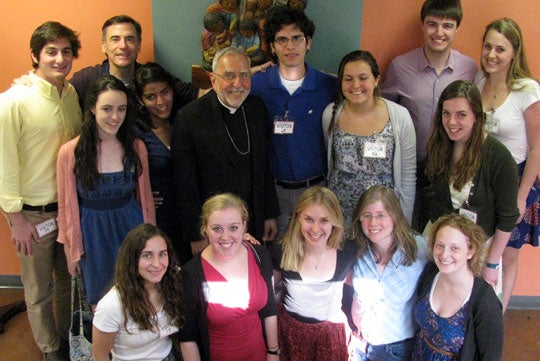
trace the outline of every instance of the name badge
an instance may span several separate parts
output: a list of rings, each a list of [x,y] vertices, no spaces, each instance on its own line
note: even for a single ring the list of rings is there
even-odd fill
[[[36,225],[35,226],[36,229],[39,237],[41,238],[46,235],[55,231],[58,229],[57,226],[56,222],[54,218],[52,218]]]
[[[498,129],[500,121],[499,120],[495,115],[494,112],[487,112],[486,115],[486,121],[485,128],[488,133],[490,133],[494,134],[498,133]]]
[[[460,209],[459,207],[459,214],[467,218],[476,224],[477,222],[477,213],[475,212],[461,207]]]
[[[295,120],[290,117],[286,116],[275,116],[274,119],[274,134],[293,134],[294,130],[294,121]]]
[[[382,143],[372,142],[368,142],[364,144],[364,149],[363,156],[366,158],[386,158],[386,144]]]
[[[170,335],[177,332],[179,328],[170,324],[167,319],[163,319],[165,320],[162,320],[158,323],[159,333],[160,338],[168,337]]]

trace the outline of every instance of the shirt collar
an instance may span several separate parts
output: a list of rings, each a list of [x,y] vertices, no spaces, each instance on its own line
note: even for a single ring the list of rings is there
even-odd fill
[[[57,96],[59,95],[57,87],[48,81],[42,78],[35,74],[35,71],[31,70],[29,74],[32,84],[33,84],[39,87],[43,93],[49,96],[52,96],[53,94]],[[63,85],[63,89],[62,94],[64,94],[66,89],[68,88],[69,82],[65,79],[64,78]]]
[[[421,71],[428,67],[432,68],[434,67],[430,66],[429,61],[425,53],[424,48],[426,46],[423,46],[419,48],[418,59],[418,67],[420,71]],[[454,65],[455,61],[454,53],[452,49],[450,49],[450,54],[446,66],[445,64],[445,69],[448,68],[452,70],[454,69]]]

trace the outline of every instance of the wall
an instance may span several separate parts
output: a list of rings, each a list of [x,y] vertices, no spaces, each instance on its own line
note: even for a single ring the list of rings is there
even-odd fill
[[[29,0],[25,1],[15,0],[1,0],[0,5],[0,29],[3,50],[0,59],[0,92],[5,91],[10,85],[13,79],[31,70],[31,63],[29,45],[30,37],[35,28],[44,22],[51,20],[58,21],[80,33],[82,48],[78,58],[74,62],[73,71],[101,62],[104,58],[101,48],[101,28],[104,21],[114,15],[125,14],[129,15],[141,23],[143,30],[143,36],[142,51],[139,57],[140,62],[154,60],[153,45],[153,35],[150,0],[109,1],[103,0],[84,1],[62,0],[49,1]]]
[[[202,15],[211,0],[184,0],[152,1],[153,9],[149,0],[75,2],[67,0],[57,0],[54,7],[48,2],[33,0],[26,1],[2,0],[0,4],[0,33],[3,38],[3,53],[0,59],[0,92],[8,88],[12,79],[31,69],[28,46],[30,36],[35,27],[47,20],[57,20],[79,31],[83,47],[79,59],[75,61],[74,70],[100,62],[104,59],[100,49],[100,34],[103,21],[110,16],[125,13],[140,21],[143,27],[143,48],[138,60],[142,62],[153,60],[155,43],[155,58],[172,71],[184,79],[190,79],[190,66],[200,61],[200,38]],[[308,6],[308,15],[314,19],[317,26],[312,52],[307,59],[315,66],[335,72],[341,56],[361,44],[362,48],[373,52],[383,71],[393,57],[422,44],[419,15],[422,0],[407,0],[408,7],[403,6],[404,0],[342,0],[337,8],[334,2],[323,0],[311,0]],[[536,18],[528,14],[539,14],[540,2],[533,0],[518,0],[510,3],[506,0],[462,0],[465,16],[455,41],[455,48],[478,60],[483,27],[493,19],[505,16],[513,17],[520,25],[523,31],[529,59],[534,74],[540,78],[540,63],[534,61],[540,54],[540,42],[535,42]],[[520,255],[520,272],[515,291],[516,295],[540,295],[540,281],[536,275],[540,258],[540,250],[525,246]],[[0,275],[19,275],[18,263],[4,218],[0,216]],[[154,34],[152,28],[152,15],[154,22]],[[29,25],[21,28],[22,22]]]
[[[216,1],[210,0],[173,0],[165,1],[153,0],[153,13],[155,40],[155,52],[156,60],[174,74],[183,79],[191,79],[191,65],[201,63],[201,53],[200,36],[203,29],[202,21],[206,8]],[[308,2],[306,13],[315,22],[316,30],[311,48],[313,53],[308,53],[307,60],[311,65],[329,72],[337,72],[339,61],[345,53],[357,48],[360,43],[360,31],[355,29],[361,29],[362,23],[362,8],[363,0],[340,0],[338,7],[334,1],[320,0],[313,0]]]
[[[361,40],[361,48],[372,52],[378,61],[383,73],[390,61],[396,56],[421,45],[422,39],[420,28],[420,10],[424,0],[407,0],[408,7],[403,6],[404,0],[365,0],[363,11],[363,26]],[[464,13],[464,17],[455,39],[453,47],[479,62],[480,47],[485,27],[492,20],[503,17],[509,17],[513,19],[519,24],[523,34],[529,65],[535,77],[540,78],[540,64],[537,60],[540,55],[540,42],[536,41],[538,34],[538,21],[536,17],[531,15],[540,13],[540,3],[536,0],[519,0],[511,2],[504,0],[461,0]],[[540,249],[525,246],[520,253],[520,266],[518,279],[514,291],[514,295],[540,295],[540,282],[537,275],[540,262]]]
[[[104,21],[111,16],[122,14],[128,14],[141,23],[143,30],[143,37],[142,50],[138,60],[145,62],[154,59],[153,46],[153,36],[150,0],[109,1],[105,0],[82,1],[62,0],[51,1],[29,0],[25,1],[15,0],[1,0],[0,5],[0,33],[2,37],[2,56],[0,56],[0,92],[5,91],[10,85],[13,79],[32,69],[29,48],[29,43],[31,35],[35,28],[44,22],[50,20],[58,21],[80,33],[82,48],[78,58],[74,63],[73,72],[83,67],[100,63],[104,58],[101,48],[101,28]],[[18,261],[10,236],[10,232],[8,228],[4,217],[0,215],[0,275],[16,275],[20,273]]]

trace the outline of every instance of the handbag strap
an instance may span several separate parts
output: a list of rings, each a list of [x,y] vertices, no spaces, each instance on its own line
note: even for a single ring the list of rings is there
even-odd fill
[[[83,311],[89,312],[92,316],[92,311],[86,300],[86,295],[84,289],[82,285],[82,276],[78,272],[76,276],[72,276],[71,285],[71,324],[73,324],[73,318],[75,314],[75,311],[79,309],[79,316],[78,314],[79,322],[79,333],[84,336],[83,319]],[[76,309],[75,300],[75,295],[77,295],[78,303],[78,308]]]

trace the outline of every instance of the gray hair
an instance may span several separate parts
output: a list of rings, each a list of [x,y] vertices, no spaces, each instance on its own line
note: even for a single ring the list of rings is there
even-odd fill
[[[212,71],[215,73],[220,59],[225,55],[230,54],[237,54],[243,56],[247,60],[249,69],[251,66],[251,60],[244,50],[243,48],[231,47],[227,47],[217,52],[214,57],[212,63]]]

